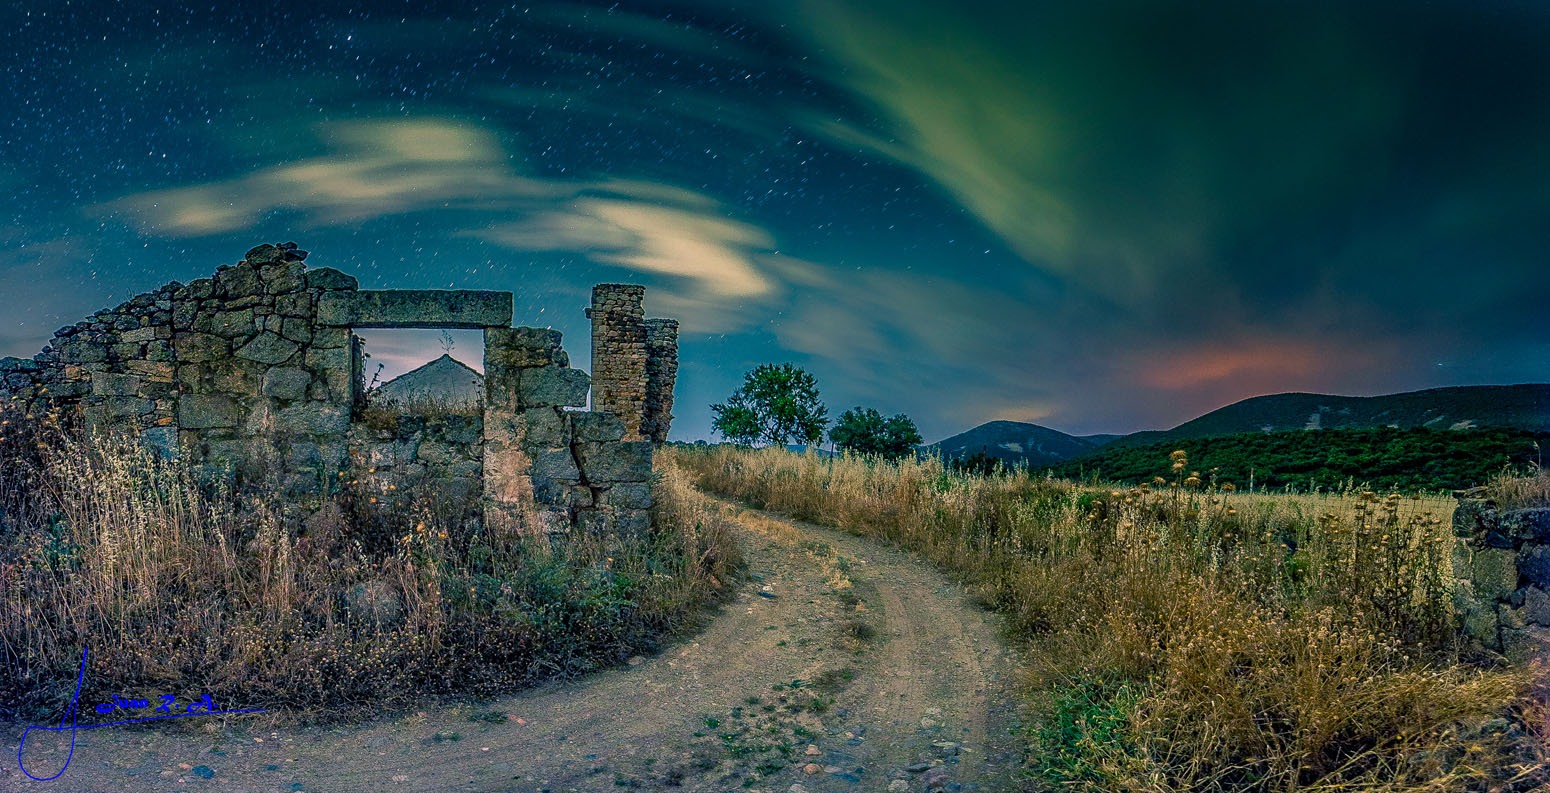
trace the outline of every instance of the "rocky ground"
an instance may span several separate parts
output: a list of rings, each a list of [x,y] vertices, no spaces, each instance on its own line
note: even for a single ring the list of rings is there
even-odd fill
[[[108,728],[81,732],[66,775],[51,783],[31,782],[11,762],[0,768],[0,790],[141,791],[601,791],[625,789],[791,793],[838,791],[1020,790],[1012,655],[998,637],[993,616],[967,603],[963,590],[906,554],[848,535],[750,510],[737,510],[751,575],[733,600],[699,636],[631,665],[500,700],[441,706],[361,725],[330,728],[276,727],[258,717],[200,720],[152,729]],[[50,746],[50,737],[34,733],[27,743],[29,769],[57,768],[68,746]]]

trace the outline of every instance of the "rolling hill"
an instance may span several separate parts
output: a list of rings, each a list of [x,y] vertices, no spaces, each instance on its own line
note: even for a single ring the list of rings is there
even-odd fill
[[[445,354],[431,362],[380,385],[367,394],[373,404],[402,406],[417,403],[438,403],[453,407],[470,407],[482,403],[484,386],[483,376],[462,362]]]
[[[1102,444],[1090,440],[1073,436],[1035,424],[1011,421],[992,421],[926,447],[927,453],[939,453],[948,459],[968,457],[978,454],[1012,463],[1023,463],[1039,466],[1060,462],[1093,452]]]
[[[1440,430],[1497,428],[1541,435],[1550,434],[1550,384],[1525,384],[1521,385],[1448,387],[1370,397],[1291,393],[1254,397],[1220,408],[1171,429],[1143,431],[1127,435],[1074,436],[1035,424],[1010,421],[992,421],[923,448],[927,453],[939,453],[946,458],[968,458],[976,454],[1037,468],[1123,449],[1209,438],[1319,429],[1359,430],[1391,428]]]
[[[1441,430],[1498,427],[1539,433],[1550,432],[1550,384],[1526,384],[1522,385],[1448,387],[1370,397],[1357,397],[1296,393],[1277,394],[1246,399],[1211,412],[1166,431],[1141,431],[1110,442],[1117,446],[1130,446],[1236,434],[1311,429],[1424,428]]]

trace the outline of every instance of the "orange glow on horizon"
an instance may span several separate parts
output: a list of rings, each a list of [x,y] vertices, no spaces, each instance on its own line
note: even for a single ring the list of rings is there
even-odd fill
[[[1183,351],[1171,355],[1153,356],[1141,363],[1139,381],[1146,386],[1168,390],[1182,390],[1232,381],[1239,391],[1260,393],[1316,387],[1339,372],[1368,365],[1370,358],[1365,354],[1342,354],[1336,357],[1319,345],[1295,341],[1260,341],[1229,347],[1219,346]]]

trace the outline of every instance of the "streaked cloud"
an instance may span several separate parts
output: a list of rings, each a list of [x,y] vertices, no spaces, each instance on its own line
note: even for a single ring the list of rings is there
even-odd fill
[[[1285,234],[1287,214],[1316,195],[1332,203],[1348,201],[1385,174],[1386,163],[1368,153],[1402,124],[1404,64],[1384,61],[1359,42],[1344,14],[1276,14],[1288,30],[1269,35],[1252,25],[1236,36],[1265,51],[1238,58],[1236,78],[1208,90],[1201,85],[1228,44],[1221,30],[1235,23],[1209,21],[1192,30],[1193,11],[1165,12],[1135,1],[1066,8],[1036,4],[1007,5],[968,16],[948,6],[912,5],[906,12],[882,14],[874,2],[813,2],[805,6],[808,36],[834,54],[853,93],[877,110],[882,122],[867,126],[815,112],[807,124],[834,142],[863,147],[915,169],[941,187],[1032,266],[1054,273],[1069,283],[1135,309],[1190,293],[1230,300],[1240,285],[1232,258],[1245,233]],[[1297,270],[1310,262],[1260,261],[1261,269]]]
[[[297,211],[311,227],[336,226],[419,212],[458,210],[465,214],[458,235],[474,237],[516,251],[579,253],[600,264],[686,283],[699,301],[759,298],[778,286],[758,262],[775,251],[775,240],[764,228],[729,217],[717,201],[699,192],[671,184],[624,178],[568,181],[527,177],[515,172],[493,132],[457,119],[434,118],[405,121],[365,120],[326,125],[321,132],[330,154],[264,168],[227,180],[138,193],[98,206],[98,212],[127,214],[148,233],[183,236],[209,235],[253,228],[275,211]]]
[[[202,184],[188,185],[133,194],[97,207],[101,213],[123,213],[148,233],[178,236],[200,236],[251,228],[273,212],[283,210],[300,212],[306,225],[314,227],[354,223],[379,217],[454,207],[496,208],[518,202],[560,197],[572,192],[564,185],[526,178],[512,172],[493,133],[453,119],[351,121],[322,125],[320,135],[331,154],[262,168],[244,176]]]
[[[787,310],[770,326],[781,348],[808,355],[829,380],[838,384],[845,400],[875,405],[888,412],[906,411],[915,417],[924,432],[949,434],[963,429],[954,417],[971,404],[977,416],[984,411],[1028,421],[1058,413],[1055,377],[1064,381],[1071,357],[1070,335],[1059,329],[1061,313],[1027,300],[1024,296],[962,278],[877,269],[830,270],[814,275],[791,293]]]
[[[1550,83],[1523,77],[1546,72],[1544,15],[1521,4],[1032,2],[961,5],[923,0],[815,0],[738,9],[696,0],[639,12],[581,2],[538,3],[479,12],[326,8],[235,28],[219,9],[190,9],[178,26],[119,38],[119,17],[49,34],[69,44],[2,89],[14,111],[0,187],[11,189],[17,229],[0,234],[0,282],[15,298],[0,344],[29,355],[56,325],[166,280],[198,277],[261,238],[292,239],[372,285],[513,289],[523,320],[562,328],[580,362],[586,287],[597,280],[647,283],[649,312],[684,321],[680,437],[706,433],[709,403],[724,399],[747,366],[788,359],[813,368],[835,412],[857,402],[913,415],[936,438],[990,418],[1030,420],[1084,433],[1162,427],[1256,392],[1294,390],[1365,393],[1448,384],[1546,379],[1543,309],[1550,301],[1540,230],[1550,224]],[[376,351],[405,366],[435,341]],[[258,70],[232,52],[272,53]]]
[[[1179,391],[1214,385],[1227,381],[1233,383],[1234,387],[1255,390],[1286,387],[1290,384],[1303,383],[1310,388],[1315,381],[1337,379],[1341,373],[1336,368],[1360,368],[1370,364],[1374,350],[1363,348],[1342,350],[1343,344],[1325,346],[1307,339],[1282,339],[1231,343],[1210,342],[1191,348],[1173,351],[1150,351],[1144,360],[1135,362],[1139,385],[1169,391]]]
[[[618,198],[582,198],[537,216],[477,232],[476,236],[512,249],[540,251],[579,251],[599,262],[646,273],[694,280],[702,290],[723,298],[747,298],[766,294],[774,288],[770,279],[759,271],[751,254],[772,249],[775,243],[767,232],[757,227],[717,216],[707,211]]]

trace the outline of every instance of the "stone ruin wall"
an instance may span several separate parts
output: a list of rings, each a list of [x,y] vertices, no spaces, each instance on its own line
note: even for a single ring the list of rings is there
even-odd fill
[[[1550,657],[1550,507],[1499,510],[1494,502],[1477,498],[1462,498],[1452,518],[1455,537],[1453,564],[1456,577],[1455,604],[1465,635],[1475,644],[1519,662]]]
[[[645,320],[647,357],[646,362],[646,388],[642,434],[656,444],[664,444],[667,440],[672,418],[673,393],[678,367],[678,320],[653,318]]]
[[[627,440],[649,440],[658,445],[666,442],[672,419],[673,391],[678,365],[678,321],[673,319],[645,318],[642,305],[643,287],[623,284],[601,284],[594,287],[587,316],[592,320],[592,353],[593,407],[620,417],[624,422]]]
[[[439,492],[476,503],[488,528],[526,533],[563,531],[632,532],[647,527],[653,440],[666,440],[676,365],[676,322],[652,320],[672,332],[657,333],[652,363],[647,353],[642,286],[602,287],[604,311],[594,291],[593,338],[609,345],[593,352],[593,364],[604,375],[592,395],[593,411],[584,411],[592,383],[586,372],[571,368],[558,331],[511,326],[513,299],[510,292],[429,290],[360,290],[355,279],[331,268],[307,268],[306,253],[291,243],[255,247],[241,262],[186,285],[174,282],[59,330],[49,345],[32,359],[0,358],[0,401],[19,402],[34,412],[56,409],[73,412],[91,430],[128,430],[166,455],[184,456],[204,478],[275,486],[290,505],[318,504],[348,480],[387,497],[404,481],[431,481]],[[481,413],[472,416],[398,416],[364,408],[359,328],[473,328],[484,332],[486,394]],[[648,392],[656,411],[647,419]],[[618,344],[620,326],[631,342]]]
[[[639,440],[643,438],[641,426],[645,416],[647,339],[644,312],[642,307],[643,287],[623,284],[599,284],[593,288],[591,306],[586,314],[592,321],[592,355],[593,403],[595,407],[620,417],[624,424],[626,440]]]

